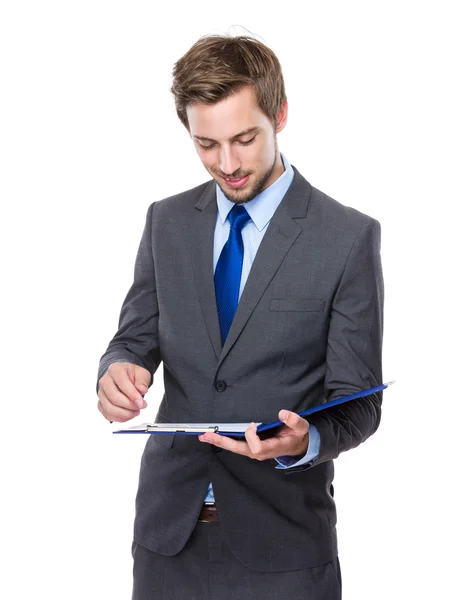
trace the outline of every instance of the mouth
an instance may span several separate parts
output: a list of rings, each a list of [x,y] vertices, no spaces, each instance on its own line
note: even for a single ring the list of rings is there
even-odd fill
[[[227,186],[234,188],[240,188],[244,186],[247,182],[249,178],[249,175],[246,175],[246,176],[238,178],[228,178],[222,177],[223,180]]]

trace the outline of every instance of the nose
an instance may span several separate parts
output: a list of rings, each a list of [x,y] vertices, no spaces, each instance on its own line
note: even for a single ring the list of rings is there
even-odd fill
[[[231,148],[227,147],[221,146],[219,157],[219,167],[222,173],[230,177],[239,170],[241,165],[240,161]]]

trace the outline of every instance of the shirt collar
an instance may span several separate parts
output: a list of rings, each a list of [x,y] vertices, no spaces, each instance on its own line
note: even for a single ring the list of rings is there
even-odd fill
[[[284,155],[280,153],[285,169],[278,179],[254,198],[250,201],[244,204],[253,222],[259,231],[265,227],[272,217],[277,208],[290,185],[293,179],[294,171],[290,164]],[[216,194],[219,216],[222,224],[224,223],[230,211],[236,205],[226,197],[216,182]]]

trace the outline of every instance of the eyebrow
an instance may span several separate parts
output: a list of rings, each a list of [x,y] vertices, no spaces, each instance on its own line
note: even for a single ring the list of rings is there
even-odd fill
[[[240,132],[232,137],[231,140],[235,140],[235,139],[244,135],[256,132],[260,132],[261,128],[257,126],[256,126],[249,128]],[[195,135],[194,134],[193,138],[199,140],[207,141],[212,142],[216,142],[218,141],[211,138]]]

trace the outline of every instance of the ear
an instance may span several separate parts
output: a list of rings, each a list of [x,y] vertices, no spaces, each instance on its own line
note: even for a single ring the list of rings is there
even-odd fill
[[[278,133],[283,130],[286,125],[288,114],[288,101],[284,100],[282,104],[281,108],[277,116],[277,122],[276,126],[275,133]]]

